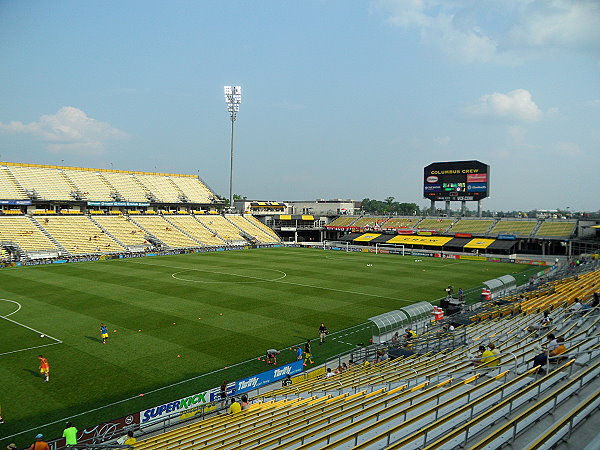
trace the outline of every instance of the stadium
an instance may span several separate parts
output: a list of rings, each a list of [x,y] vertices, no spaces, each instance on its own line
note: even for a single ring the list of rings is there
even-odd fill
[[[524,448],[558,448],[566,442],[595,445],[598,401],[599,308],[593,296],[600,280],[597,254],[580,252],[597,246],[591,220],[451,218],[443,216],[294,215],[293,205],[282,202],[245,202],[238,213],[230,210],[198,176],[2,162],[0,166],[0,242],[3,262],[0,306],[2,333],[2,442],[25,445],[32,434],[42,433],[55,449],[67,445],[61,436],[65,421],[76,423],[79,448],[187,449],[214,448],[497,448],[508,445]],[[532,364],[546,340],[563,339],[567,349],[556,357],[544,346],[544,364]],[[247,410],[229,414],[232,400],[248,397]],[[37,373],[38,354],[51,364],[48,376]],[[492,356],[476,352],[492,344],[498,351]],[[125,444],[128,430],[136,436],[137,444]],[[266,349],[279,351],[275,361],[265,357]],[[329,331],[319,339],[318,324],[325,324]],[[294,227],[294,241],[281,238]],[[547,314],[552,320],[538,326]]]
[[[472,1],[468,0],[130,1],[0,1],[0,450],[391,449],[420,450],[497,449],[600,450],[600,131],[600,2],[589,0]]]

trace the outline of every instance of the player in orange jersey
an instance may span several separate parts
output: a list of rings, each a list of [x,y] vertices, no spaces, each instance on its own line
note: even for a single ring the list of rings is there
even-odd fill
[[[40,372],[44,378],[44,381],[47,382],[49,381],[49,377],[50,367],[49,363],[47,359],[41,355],[38,356],[40,363],[40,367],[39,365]]]

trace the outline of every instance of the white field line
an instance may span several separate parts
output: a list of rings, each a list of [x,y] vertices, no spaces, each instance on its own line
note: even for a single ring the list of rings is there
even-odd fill
[[[0,318],[25,328],[39,334],[49,338],[55,341],[51,343],[11,351],[2,353],[0,353],[0,356],[29,350],[60,344],[64,342],[38,330],[32,328],[24,324],[9,318],[9,316],[13,315],[21,310],[21,304],[15,301],[7,299],[0,299],[0,301],[5,301],[13,303],[19,306],[16,310],[4,316],[0,314]]]
[[[287,281],[275,280],[269,280],[257,278],[262,281],[270,281],[275,283],[279,283],[298,286],[333,291],[337,292],[357,295],[361,295],[378,298],[382,298],[407,302],[412,302],[412,301],[405,299],[394,297],[385,296],[374,294],[369,293],[352,291],[312,285]],[[159,267],[167,267],[177,269],[183,269],[191,271],[195,270],[204,271],[201,269],[195,269],[185,268],[177,266],[171,266],[147,263],[139,262],[130,262],[133,264],[140,264]],[[234,274],[222,273],[228,275],[232,275]],[[253,277],[246,277],[249,278],[255,278]],[[268,270],[274,270],[273,268]],[[216,273],[221,273],[219,272],[213,272]]]
[[[283,275],[278,278],[272,279],[265,279],[258,277],[249,276],[217,271],[211,271],[200,269],[189,269],[178,272],[171,274],[172,278],[182,281],[201,283],[242,283],[249,284],[247,283],[269,282],[278,281],[286,277],[288,275],[284,272],[279,270],[273,269],[267,269],[263,269],[281,273]],[[196,271],[234,276],[242,278],[247,278],[257,280],[255,281],[234,281],[230,280],[226,281],[215,281],[195,280],[191,280],[175,276],[189,271]],[[154,265],[145,263],[135,262],[139,264]]]

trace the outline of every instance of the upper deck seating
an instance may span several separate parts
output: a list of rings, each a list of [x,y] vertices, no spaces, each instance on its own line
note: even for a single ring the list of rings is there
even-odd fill
[[[173,225],[161,216],[146,216],[140,215],[130,219],[132,222],[139,225],[161,241],[166,245],[173,248],[181,248],[198,247],[201,245],[198,241],[194,240],[179,230]]]
[[[117,253],[125,250],[121,245],[104,232],[86,216],[53,216],[51,217],[37,217],[36,219],[43,227],[47,231],[71,254]]]
[[[170,177],[156,174],[151,175],[141,174],[136,174],[135,176],[155,197],[159,202],[174,203],[178,203],[182,201],[183,194],[181,190],[172,182]]]
[[[456,223],[450,228],[449,232],[454,233],[485,234],[495,221],[493,220],[485,220],[465,219],[463,218]]]
[[[171,180],[183,193],[191,203],[213,203],[215,199],[215,194],[209,190],[207,186],[202,183],[199,179],[195,177],[175,176],[171,176]]]
[[[535,236],[540,237],[556,237],[567,238],[571,236],[575,230],[576,222],[572,221],[549,221],[547,220],[542,223]]]
[[[16,182],[13,175],[6,166],[0,166],[0,199],[11,200],[20,200],[29,199],[25,192]]]
[[[134,176],[128,173],[106,172],[102,172],[101,176],[106,179],[109,183],[121,197],[121,200],[135,202],[149,202],[148,196],[149,192],[140,183]]]
[[[23,216],[11,216],[9,217],[0,217],[0,241],[14,242],[18,245],[25,251],[50,251],[54,252],[58,251],[56,246],[32,221],[29,217]]]
[[[22,187],[27,191],[34,192],[37,198],[45,200],[74,200],[75,198],[72,194],[76,191],[76,187],[70,183],[61,170],[56,168],[11,166],[9,169]]]
[[[91,201],[114,201],[111,195],[114,191],[104,178],[102,178],[99,172],[79,170],[65,170],[64,173],[72,182],[77,188],[77,192],[82,200]]]
[[[368,227],[372,228],[382,224],[387,220],[383,217],[369,216],[365,216],[360,218],[353,223],[352,226],[361,228]]]
[[[510,234],[520,236],[528,236],[532,233],[538,222],[534,220],[518,220],[502,219],[490,230],[489,235]]]

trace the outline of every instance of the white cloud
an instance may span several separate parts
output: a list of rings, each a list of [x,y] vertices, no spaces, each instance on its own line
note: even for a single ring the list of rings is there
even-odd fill
[[[594,56],[600,48],[600,3],[596,0],[507,0],[485,1],[459,0],[372,0],[372,9],[382,10],[388,17],[388,22],[399,27],[418,30],[423,43],[439,49],[451,57],[466,62],[479,61],[483,62],[494,61],[513,64],[525,58],[537,56],[544,50],[552,51],[585,52]]]
[[[440,145],[448,145],[451,140],[452,139],[448,136],[441,136],[433,139],[434,142]]]
[[[88,117],[84,111],[74,107],[68,106],[62,108],[55,114],[41,116],[38,121],[27,123],[12,121],[7,124],[0,122],[0,131],[12,133],[30,134],[48,143],[47,149],[54,153],[99,154],[104,152],[104,142],[108,140],[119,139],[126,137],[125,133],[104,122]]]
[[[524,89],[516,89],[505,94],[499,93],[487,94],[482,96],[477,103],[469,106],[465,109],[467,113],[476,116],[481,116],[496,117],[511,120],[532,122],[541,119],[542,112],[533,100],[530,92]]]

